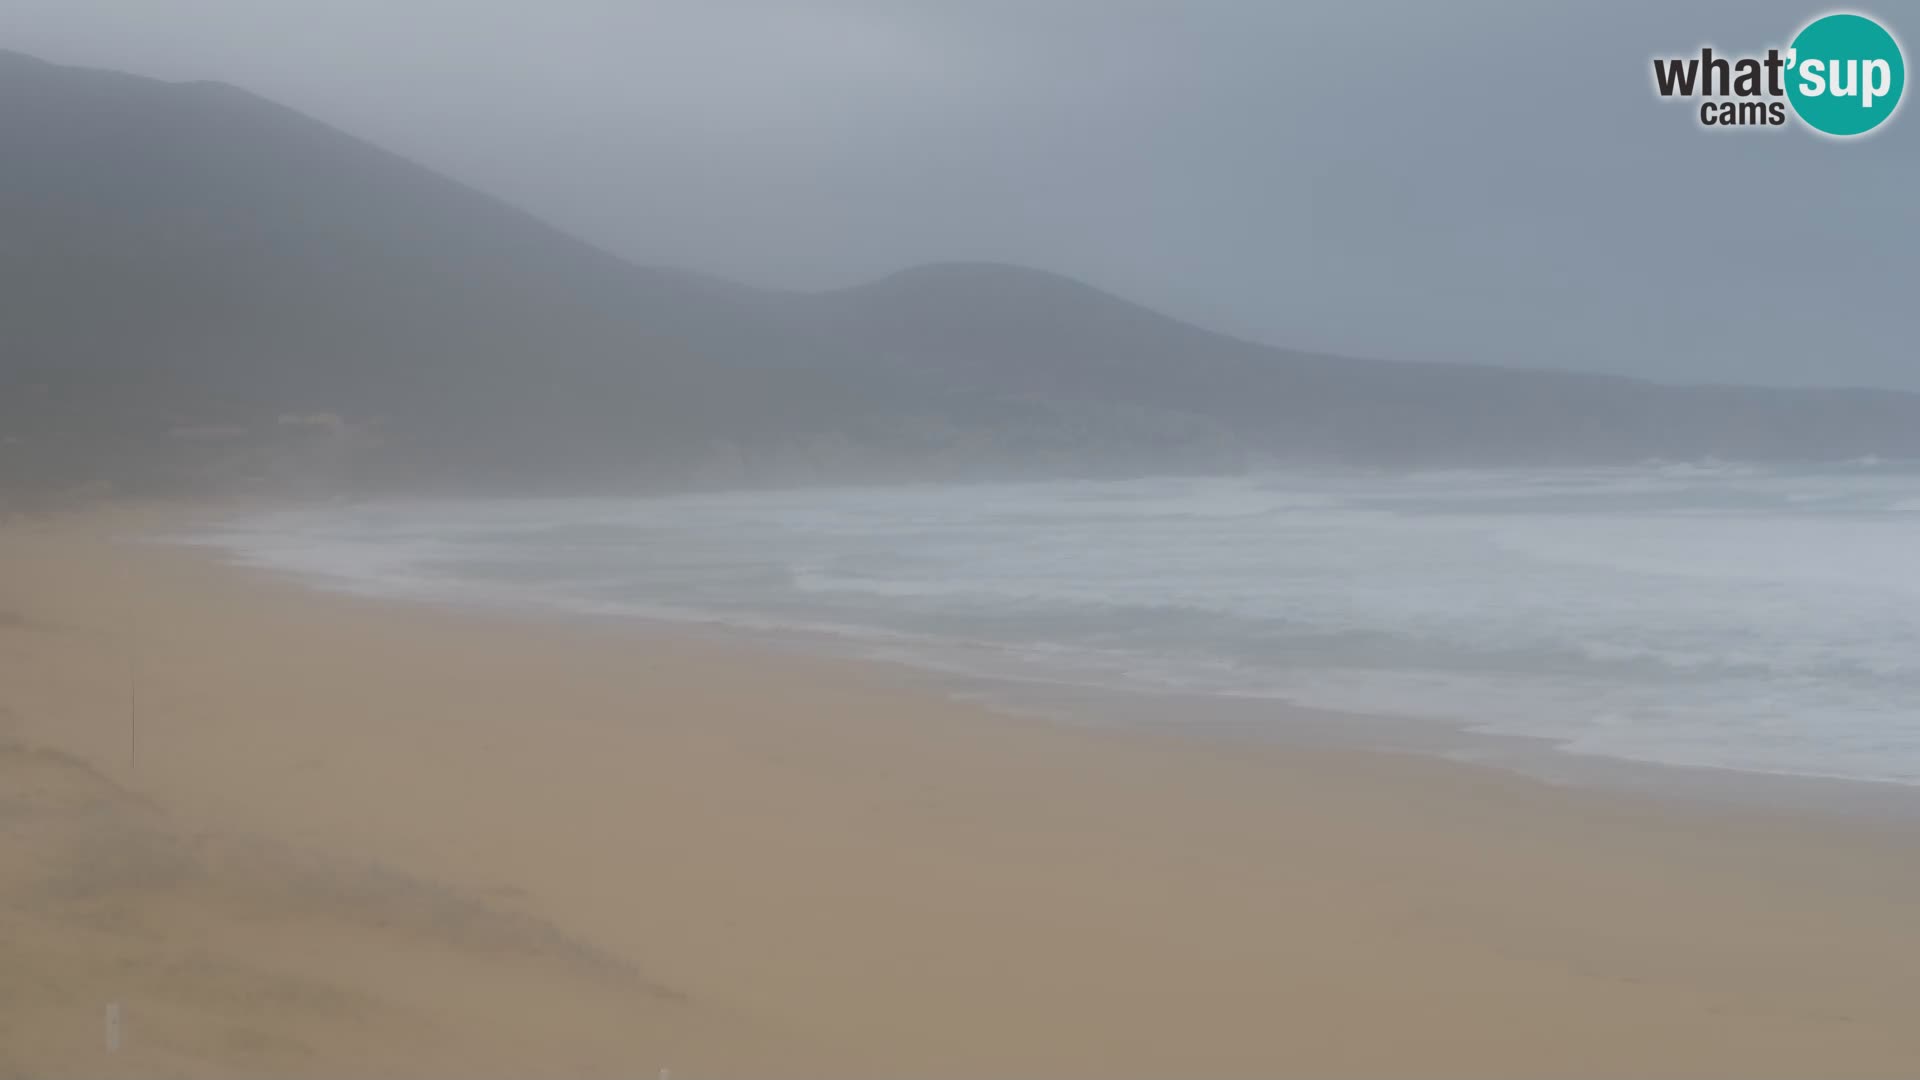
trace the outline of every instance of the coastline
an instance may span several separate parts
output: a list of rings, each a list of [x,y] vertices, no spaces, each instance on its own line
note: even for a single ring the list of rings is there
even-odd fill
[[[1919,838],[1899,824],[1546,784],[1490,767],[1340,746],[1195,739],[1137,724],[1049,726],[968,704],[899,671],[646,624],[443,609],[322,593],[188,552],[125,543],[153,514],[113,509],[0,526],[0,767],[8,777],[0,846],[0,1071],[53,1075],[581,1074],[782,1075],[1899,1075],[1920,1057],[1907,1021],[1919,1001]],[[126,1045],[106,1057],[98,1034],[103,1002],[125,1002]]]
[[[789,617],[648,605],[579,606],[544,593],[477,581],[433,581],[297,568],[278,559],[263,559],[219,525],[236,517],[223,514],[147,540],[190,548],[263,580],[390,603],[425,605],[486,616],[603,623],[613,629],[642,627],[651,633],[686,636],[751,653],[777,652],[854,663],[947,698],[1042,722],[1288,748],[1384,751],[1497,768],[1550,784],[1582,786],[1683,805],[1911,823],[1920,822],[1920,783],[1795,769],[1770,769],[1578,750],[1566,738],[1480,722],[1463,715],[1407,715],[1304,704],[1280,695],[1125,686],[1068,672],[1006,674],[1004,662],[967,655],[990,646],[982,641],[929,639]],[[236,515],[241,522],[258,515],[258,509]],[[1169,728],[1168,717],[1179,717],[1179,731]]]
[[[1080,700],[1095,721],[1151,710],[1194,731],[1335,739],[1507,763],[1542,778],[1619,777],[1637,788],[1669,771],[1684,789],[1729,788],[1729,778],[1783,776],[1920,788],[1920,738],[1909,723],[1916,694],[1911,567],[1897,541],[1911,496],[1899,478],[1807,478],[1756,472],[1694,480],[1576,470],[1343,480],[1314,472],[1217,479],[712,493],[640,499],[399,499],[243,513],[174,539],[211,547],[233,562],[347,594],[497,610],[656,620],[684,632],[907,665],[1006,708],[1049,711],[1058,699]],[[1767,552],[1788,536],[1795,551],[1834,553],[1779,563]],[[1610,760],[1672,767],[1628,776]],[[1727,507],[1768,506],[1762,522]]]

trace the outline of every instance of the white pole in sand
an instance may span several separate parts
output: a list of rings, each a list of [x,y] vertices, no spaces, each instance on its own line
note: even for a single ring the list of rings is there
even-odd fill
[[[129,772],[134,771],[137,762],[138,675],[137,656],[130,642],[127,661],[129,682],[128,713],[128,730]]]
[[[105,1010],[105,1041],[106,1049],[109,1054],[115,1053],[119,1048],[121,1040],[121,1014],[119,1002],[107,1003]]]

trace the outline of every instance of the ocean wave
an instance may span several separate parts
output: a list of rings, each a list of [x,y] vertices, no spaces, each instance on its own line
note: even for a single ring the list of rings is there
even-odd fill
[[[1117,689],[1282,699],[1310,706],[1439,718],[1549,739],[1573,752],[1744,768],[1920,775],[1911,715],[1920,685],[1920,472],[1888,464],[1781,469],[1708,461],[1606,469],[1478,470],[1409,475],[1351,470],[1228,477],[684,495],[661,498],[385,502],[237,517],[188,539],[324,587],[453,603],[480,603],[683,622],[820,640],[843,650],[981,678],[1064,682]]]

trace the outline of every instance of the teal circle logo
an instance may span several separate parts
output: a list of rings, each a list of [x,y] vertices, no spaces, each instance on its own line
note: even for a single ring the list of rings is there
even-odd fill
[[[1787,95],[1796,113],[1808,125],[1825,134],[1842,137],[1865,134],[1884,122],[1897,108],[1904,86],[1904,62],[1898,43],[1888,31],[1872,19],[1857,14],[1843,13],[1820,17],[1800,31],[1791,44]]]

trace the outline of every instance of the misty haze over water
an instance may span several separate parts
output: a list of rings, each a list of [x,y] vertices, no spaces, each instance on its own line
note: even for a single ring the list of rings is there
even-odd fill
[[[1537,356],[1521,367],[1323,354],[1240,338],[1043,269],[998,261],[929,261],[841,289],[771,290],[616,256],[466,184],[238,86],[160,81],[0,52],[0,234],[0,315],[11,341],[0,357],[0,491],[24,501],[106,490],[141,496],[601,492],[936,479],[1029,479],[1255,471],[1302,465],[1624,465],[1650,457],[1832,463],[1872,455],[1920,458],[1920,395],[1898,389],[1663,384],[1616,375],[1652,363],[1682,380],[1712,343],[1679,335],[1576,376]],[[1853,381],[1842,361],[1884,356],[1888,330],[1911,306],[1879,294],[1906,281],[1884,247],[1903,235],[1904,199],[1869,228],[1822,226],[1814,282],[1842,273],[1869,278],[1821,319],[1793,379],[1755,367],[1752,377],[1777,382]],[[1585,251],[1541,250],[1525,271],[1617,321],[1633,321],[1624,293],[1645,265],[1596,267]],[[1365,323],[1395,323],[1416,306],[1403,294],[1368,284]],[[1397,260],[1429,253],[1437,237],[1410,224],[1393,240]],[[1768,267],[1787,257],[1791,232],[1765,235]],[[1430,278],[1435,291],[1472,270],[1488,251]],[[1279,287],[1270,306],[1294,310],[1308,291]],[[1785,298],[1749,287],[1743,299],[1781,310]],[[1844,149],[1885,170],[1885,150],[1851,147]],[[1742,321],[1731,308],[1714,315],[1719,328]],[[1846,213],[1869,200],[1851,183]],[[1835,317],[1864,303],[1873,319]],[[1382,195],[1379,213],[1412,204]],[[1140,219],[1112,222],[1120,241]],[[1301,206],[1331,214],[1332,197]]]

